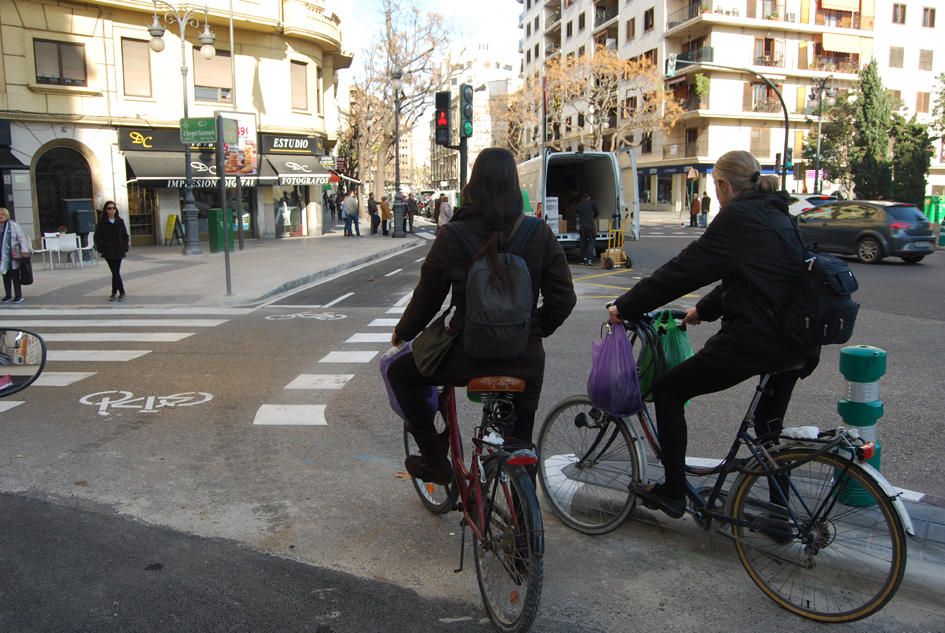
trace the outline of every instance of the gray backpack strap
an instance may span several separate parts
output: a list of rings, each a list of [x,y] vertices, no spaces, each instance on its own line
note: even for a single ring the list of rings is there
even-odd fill
[[[509,240],[507,252],[522,256],[524,251],[530,241],[532,235],[539,225],[540,219],[533,217],[527,217],[523,214],[518,219],[509,236]]]

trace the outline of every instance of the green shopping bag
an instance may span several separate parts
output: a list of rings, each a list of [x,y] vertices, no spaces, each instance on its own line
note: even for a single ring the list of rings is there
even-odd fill
[[[637,364],[640,374],[640,386],[645,401],[653,402],[653,395],[651,389],[654,380],[670,369],[694,355],[686,330],[681,328],[673,317],[671,310],[663,310],[658,313],[653,322],[653,326],[659,340],[665,362],[663,366],[659,367],[659,359],[655,358],[649,346],[644,346],[638,359]]]

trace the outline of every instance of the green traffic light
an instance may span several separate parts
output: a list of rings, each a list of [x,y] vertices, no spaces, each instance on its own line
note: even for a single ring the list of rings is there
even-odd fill
[[[463,128],[463,132],[466,137],[468,137],[472,136],[473,131],[473,127],[471,122],[467,121],[466,123],[465,121]]]

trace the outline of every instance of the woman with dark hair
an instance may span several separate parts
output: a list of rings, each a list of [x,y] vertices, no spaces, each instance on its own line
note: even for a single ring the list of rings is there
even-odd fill
[[[118,215],[117,205],[112,201],[107,201],[104,206],[99,221],[96,226],[93,239],[95,248],[107,262],[112,275],[111,292],[109,301],[125,302],[125,291],[120,274],[121,263],[129,248],[129,235],[122,218]]]
[[[434,429],[434,413],[426,407],[423,387],[431,385],[464,386],[475,377],[499,374],[522,378],[527,384],[525,391],[515,397],[517,419],[512,435],[517,439],[530,444],[544,373],[543,338],[551,335],[568,317],[576,302],[570,271],[563,251],[549,227],[543,222],[538,224],[521,254],[530,272],[533,292],[531,328],[524,356],[511,360],[484,360],[471,357],[465,350],[462,342],[467,270],[473,261],[457,234],[454,225],[462,222],[482,243],[480,256],[485,256],[494,272],[498,266],[498,253],[506,249],[510,234],[524,211],[514,156],[505,149],[487,148],[477,157],[468,183],[462,191],[462,206],[456,210],[450,223],[441,227],[421,267],[420,280],[392,336],[392,344],[396,346],[417,336],[440,310],[450,292],[456,309],[449,326],[460,330],[450,350],[439,367],[429,377],[419,373],[412,354],[401,356],[389,367],[388,378],[421,453],[407,458],[404,466],[412,476],[442,485],[452,480],[452,470],[447,459],[447,447],[438,441]],[[538,293],[542,295],[542,305],[538,307]]]

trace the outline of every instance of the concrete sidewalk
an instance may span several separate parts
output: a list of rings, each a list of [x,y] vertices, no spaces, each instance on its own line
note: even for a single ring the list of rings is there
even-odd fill
[[[276,294],[422,243],[426,240],[413,233],[402,239],[362,233],[362,238],[344,238],[340,224],[335,230],[317,238],[294,238],[275,240],[245,239],[245,249],[230,252],[231,296],[226,296],[226,270],[224,252],[210,253],[208,243],[202,243],[203,255],[183,256],[180,245],[133,247],[122,265],[121,273],[128,299],[123,307],[218,306],[252,306]],[[3,309],[67,306],[107,306],[111,278],[109,268],[103,260],[77,269],[65,263],[47,270],[42,253],[33,255],[34,284],[23,288],[24,304],[5,305]],[[417,221],[416,230],[432,235],[432,223]]]

